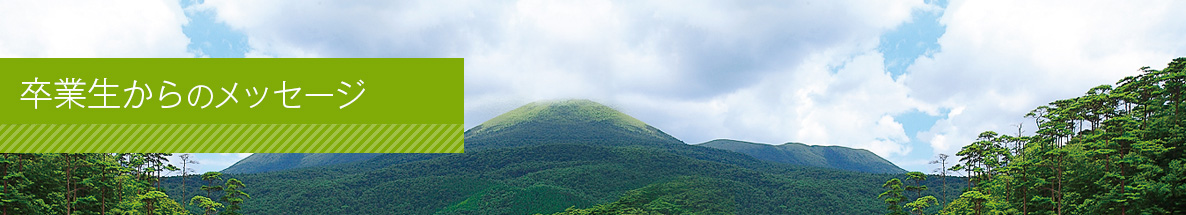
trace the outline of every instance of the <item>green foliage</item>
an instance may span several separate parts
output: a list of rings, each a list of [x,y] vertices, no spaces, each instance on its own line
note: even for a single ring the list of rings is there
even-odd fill
[[[901,180],[894,178],[886,182],[882,187],[887,189],[877,197],[883,199],[886,205],[887,214],[896,215],[902,215],[906,214],[901,205],[904,202],[908,201],[903,194],[904,189]]]
[[[0,195],[0,214],[189,214],[183,208],[155,186],[160,181],[155,178],[165,171],[171,169],[164,159],[165,154],[22,154],[4,153],[0,155],[0,175],[4,176],[0,182],[4,187]]]
[[[215,185],[222,181],[222,173],[218,172],[207,172],[201,175],[201,180],[206,182],[206,185],[200,186],[200,190],[207,192],[207,196],[213,196],[213,192],[218,191],[222,191],[224,187],[221,185]]]
[[[252,186],[240,189],[251,196],[248,204],[242,205],[241,214],[547,214],[573,209],[618,206],[628,209],[615,212],[700,211],[746,214],[868,214],[882,211],[881,201],[867,197],[882,192],[879,183],[899,175],[844,171],[763,161],[735,152],[685,144],[649,126],[638,126],[623,122],[621,117],[595,117],[620,114],[607,108],[594,108],[589,105],[550,105],[546,115],[525,114],[523,119],[491,132],[480,126],[466,132],[466,154],[386,154],[360,162],[251,174],[226,174]],[[171,193],[199,193],[195,188],[180,187],[183,177],[166,178],[164,185]],[[191,179],[187,183],[205,183]],[[927,186],[941,187],[928,181]],[[486,123],[490,125],[502,125],[506,123]],[[964,189],[955,185],[952,190]],[[203,210],[194,206],[193,211]]]
[[[967,191],[960,195],[960,197],[949,204],[939,214],[983,214],[984,210],[985,202],[989,201],[989,196],[978,191]]]
[[[922,192],[928,189],[926,185],[921,185],[927,179],[927,175],[923,173],[919,172],[908,172],[906,182],[913,184],[905,186],[904,191],[915,192],[916,194],[915,198],[922,198]]]
[[[811,146],[800,143],[789,143],[778,145],[773,145],[732,140],[720,139],[696,145],[727,150],[741,153],[752,156],[758,159],[783,163],[839,169],[875,173],[905,173],[906,171],[875,154],[866,150],[835,146]]]
[[[655,184],[629,191],[617,201],[599,205],[586,209],[569,208],[562,212],[554,213],[558,215],[614,214],[735,214],[737,209],[734,194],[729,191],[728,187],[738,186],[737,182],[701,177],[682,177],[673,181]]]
[[[244,192],[251,193],[251,204],[243,205],[241,214],[383,214],[395,211],[414,214],[511,214],[556,213],[570,207],[587,208],[623,199],[623,193],[649,186],[676,181],[682,177],[708,178],[730,185],[716,188],[732,194],[730,208],[740,214],[831,213],[866,214],[881,211],[880,202],[873,199],[853,200],[879,193],[881,188],[869,184],[899,176],[811,168],[758,161],[744,155],[720,150],[685,145],[680,148],[632,147],[610,147],[575,144],[551,144],[535,146],[484,150],[438,157],[432,159],[388,165],[372,170],[369,164],[334,167],[339,169],[312,169],[240,175],[233,176],[253,186],[243,188]],[[170,191],[180,193],[180,177],[165,180]],[[346,172],[340,175],[321,175],[325,172]],[[668,198],[658,198],[663,202],[672,203]],[[664,205],[658,201],[651,206]]]
[[[985,131],[977,140],[960,151],[961,163],[951,170],[967,172],[972,188],[942,210],[946,214],[1149,214],[1186,214],[1186,183],[1183,165],[1186,161],[1186,99],[1182,92],[1186,89],[1186,58],[1177,58],[1161,71],[1142,67],[1142,74],[1121,79],[1116,86],[1103,85],[1090,89],[1084,96],[1054,101],[1031,111],[1027,116],[1033,119],[1037,129],[1034,135],[1013,137]]]
[[[242,209],[241,206],[246,199],[251,197],[245,192],[241,190],[247,187],[239,180],[234,178],[230,178],[226,183],[223,190],[225,194],[220,198],[220,200],[229,204],[226,211],[219,213],[225,215],[240,215],[239,211]]]
[[[466,199],[447,207],[439,213],[461,214],[489,212],[493,207],[512,214],[524,214],[541,213],[562,210],[567,206],[574,205],[585,205],[590,203],[582,199],[575,190],[551,185],[544,185],[540,184],[522,188],[512,186],[500,185],[492,186],[482,191],[472,194]]]
[[[932,206],[937,205],[938,201],[935,197],[931,196],[925,196],[920,198],[919,198],[912,202],[906,204],[906,208],[910,209],[911,213],[916,214],[925,214],[926,209]]]
[[[207,197],[201,196],[194,196],[191,200],[189,204],[200,207],[204,209],[204,213],[202,214],[209,215],[215,213],[217,213],[219,208],[223,208],[225,206],[222,204],[214,201]]]
[[[138,199],[145,204],[145,207],[148,214],[172,214],[178,211],[184,211],[178,204],[167,197],[169,196],[162,192],[158,191],[150,191],[142,195],[138,195]]]

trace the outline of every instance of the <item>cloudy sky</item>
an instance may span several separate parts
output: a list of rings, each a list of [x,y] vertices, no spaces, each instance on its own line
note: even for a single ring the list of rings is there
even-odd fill
[[[40,1],[0,1],[0,57],[438,57],[465,58],[465,123],[468,128],[528,102],[547,99],[587,98],[613,106],[692,144],[722,138],[768,143],[798,142],[868,149],[909,170],[930,171],[926,162],[938,153],[952,154],[985,129],[1014,134],[1019,123],[1026,132],[1034,129],[1022,115],[1035,107],[1056,99],[1074,97],[1095,86],[1112,83],[1144,66],[1163,68],[1172,58],[1186,56],[1186,1],[922,1],[788,1],[766,2],[704,1],[332,1],[292,0],[74,1],[44,0]],[[203,154],[204,170],[219,170],[245,154]]]

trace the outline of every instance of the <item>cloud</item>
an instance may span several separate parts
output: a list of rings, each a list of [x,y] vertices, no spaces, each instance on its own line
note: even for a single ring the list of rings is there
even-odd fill
[[[1025,130],[1031,132],[1035,129],[1031,119],[1021,118],[1029,110],[1057,99],[1079,96],[1094,86],[1113,83],[1123,77],[1137,74],[1137,69],[1143,66],[1162,67],[1172,58],[1186,54],[1186,27],[1178,23],[1186,18],[1186,3],[1178,1],[1148,1],[1139,3],[1118,1],[1085,3],[1080,1],[952,1],[940,21],[947,26],[945,34],[938,40],[942,49],[931,56],[917,59],[903,79],[916,99],[943,107],[958,109],[920,136],[939,152],[952,153],[973,140],[980,131],[991,130],[1011,134],[1017,133],[1014,124],[1025,123]]]
[[[817,55],[802,66],[785,73],[766,79],[758,84],[712,100],[708,103],[722,108],[709,109],[703,114],[684,114],[669,116],[673,118],[689,118],[686,116],[698,116],[687,120],[709,119],[720,122],[721,126],[707,129],[717,131],[714,135],[771,143],[779,143],[791,141],[825,145],[839,145],[867,149],[883,156],[906,154],[912,149],[905,144],[911,141],[902,126],[892,115],[912,110],[927,109],[928,107],[913,100],[908,96],[909,90],[893,79],[883,66],[884,57],[868,47],[857,53],[843,52]],[[704,138],[689,135],[685,139]]]
[[[218,20],[224,22],[232,28],[244,32],[252,49],[248,54],[255,56],[292,57],[435,57],[456,56],[456,52],[467,50],[473,45],[471,38],[487,33],[481,26],[491,26],[502,6],[482,1],[457,1],[448,3],[433,1],[341,1],[327,2],[307,0],[299,1],[233,1],[211,0],[195,6],[196,10],[216,10]]]
[[[0,1],[0,14],[4,14],[0,24],[0,57],[194,57],[185,49],[190,40],[182,33],[181,28],[187,21],[179,5],[169,1],[75,1],[48,0],[44,1]]]
[[[920,0],[888,1],[797,1],[742,3],[727,1],[550,1],[528,0],[504,2],[472,1],[405,1],[393,2],[352,1],[328,3],[313,1],[249,1],[209,0],[198,7],[216,11],[219,20],[246,34],[252,50],[247,56],[306,57],[466,57],[465,94],[466,126],[474,126],[505,111],[535,100],[563,98],[589,98],[609,104],[694,144],[716,138],[733,138],[776,143],[791,141],[868,148],[882,155],[906,153],[911,149],[902,144],[910,139],[891,115],[925,107],[907,97],[909,92],[885,72],[883,55],[875,51],[880,35],[911,19],[912,12],[930,8]]]
[[[693,144],[721,137],[771,143],[791,141],[865,148],[896,162],[920,162],[918,153],[952,153],[988,129],[1011,135],[1014,124],[1033,122],[1020,116],[1031,109],[1056,99],[1078,96],[1093,86],[1111,83],[1143,66],[1160,67],[1174,57],[1186,55],[1186,26],[1177,23],[1186,19],[1186,2],[1165,0],[1140,2],[1018,1],[952,1],[945,9],[916,0],[886,1],[790,1],[768,2],[696,1],[527,1],[417,1],[209,0],[186,9],[195,14],[214,14],[214,19],[246,37],[249,57],[465,57],[465,125],[473,126],[520,105],[540,99],[587,98],[606,103]],[[74,2],[50,1],[0,3],[0,57],[193,57],[181,28],[188,21],[179,5],[161,1]],[[922,113],[943,118],[914,137],[903,129],[908,113]],[[917,18],[939,15],[942,28]],[[238,159],[236,155],[210,155],[213,161]],[[926,22],[899,32],[903,22]],[[941,33],[936,46],[930,39]]]
[[[467,82],[483,82],[467,88],[467,92],[521,86],[528,88],[568,87],[557,92],[579,96],[606,91],[638,92],[685,98],[705,98],[748,85],[771,71],[794,65],[811,52],[876,35],[908,19],[912,9],[921,5],[921,1],[843,2],[814,2],[804,1],[761,4],[740,4],[724,1],[671,1],[667,2],[587,1],[444,2],[432,1],[381,2],[355,1],[327,4],[311,1],[237,1],[211,0],[199,6],[217,11],[220,20],[248,35],[252,56],[307,57],[467,57]],[[524,80],[525,76],[542,78]]]

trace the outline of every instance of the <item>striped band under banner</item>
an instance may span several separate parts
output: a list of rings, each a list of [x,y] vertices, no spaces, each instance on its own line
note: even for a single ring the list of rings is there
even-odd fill
[[[460,153],[464,151],[463,124],[0,124],[0,151],[12,153]]]

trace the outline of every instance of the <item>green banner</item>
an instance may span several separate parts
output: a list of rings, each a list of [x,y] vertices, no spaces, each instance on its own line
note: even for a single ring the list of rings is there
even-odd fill
[[[369,58],[365,59],[0,59],[0,92],[7,92],[9,98],[0,100],[0,109],[6,117],[0,117],[0,152],[96,152],[256,153],[462,153],[463,113],[463,59],[405,59]]]

